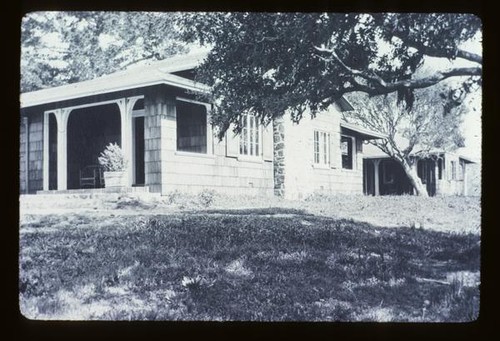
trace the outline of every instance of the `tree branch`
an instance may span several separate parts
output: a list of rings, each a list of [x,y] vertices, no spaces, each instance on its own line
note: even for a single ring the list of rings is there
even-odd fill
[[[412,47],[418,50],[422,53],[428,56],[435,57],[445,58],[449,58],[449,56],[441,51],[431,47],[423,45],[422,43],[415,41],[410,41],[402,32],[394,31],[393,36],[405,42],[406,46]],[[477,54],[460,49],[456,47],[455,52],[456,57],[464,59],[481,64],[482,64],[482,56]]]
[[[461,58],[478,63],[482,64],[482,56],[477,54],[466,51],[459,49],[457,51],[457,57]]]
[[[397,81],[389,83],[385,81],[379,76],[372,72],[367,72],[355,69],[348,66],[341,60],[333,49],[328,49],[324,47],[316,47],[314,48],[320,52],[325,52],[330,54],[332,58],[318,57],[329,62],[336,61],[337,63],[354,77],[358,76],[368,81],[367,85],[359,84],[354,78],[350,81],[354,84],[349,90],[353,88],[357,91],[364,92],[372,96],[386,94],[405,89],[415,89],[426,88],[438,83],[447,78],[461,76],[481,76],[482,72],[482,66],[455,68],[446,70],[438,71],[427,77]],[[350,91],[344,91],[343,91],[344,94]]]

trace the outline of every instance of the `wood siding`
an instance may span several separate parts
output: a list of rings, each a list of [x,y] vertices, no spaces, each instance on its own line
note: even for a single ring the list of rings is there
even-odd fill
[[[43,113],[37,113],[36,114],[30,115],[28,119],[28,193],[36,193],[37,190],[43,190]]]
[[[22,117],[20,121],[20,145],[19,156],[20,154],[19,160],[20,164],[19,167],[20,193],[23,194],[27,193],[27,159],[28,155],[27,150],[28,136],[27,132],[28,128],[28,121],[27,117]]]

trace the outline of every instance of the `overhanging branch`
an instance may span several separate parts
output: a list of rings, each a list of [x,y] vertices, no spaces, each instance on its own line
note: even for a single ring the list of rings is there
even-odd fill
[[[323,47],[315,47],[315,49],[321,52],[330,54],[330,58],[319,56],[323,60],[331,62],[336,62],[345,70],[353,76],[351,80],[352,86],[341,92],[346,93],[352,90],[364,92],[372,96],[386,94],[405,89],[417,89],[426,88],[440,82],[445,79],[452,77],[465,76],[482,76],[482,66],[470,67],[454,68],[446,70],[438,71],[431,75],[426,77],[390,82],[386,82],[379,76],[374,73],[355,69],[347,65],[342,61],[334,50]],[[361,84],[354,79],[354,77],[360,77],[366,80],[368,84]]]

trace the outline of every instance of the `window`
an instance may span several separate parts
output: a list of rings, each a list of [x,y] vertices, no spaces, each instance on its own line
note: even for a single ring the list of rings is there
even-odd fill
[[[456,168],[456,161],[451,161],[451,172],[452,180],[456,180],[457,179]]]
[[[329,158],[330,152],[329,147],[330,149],[330,134],[325,132],[314,131],[314,164],[321,164],[325,165],[329,164],[330,160]]]
[[[342,164],[342,168],[347,169],[353,169],[353,138],[351,137],[345,136],[341,136],[341,144]]]
[[[260,128],[260,125],[257,118],[253,115],[249,114],[246,114],[241,116],[242,124],[242,129],[240,137],[240,155],[256,156],[260,156],[260,136],[259,132]]]
[[[176,109],[177,111],[177,150],[182,151],[196,153],[207,153],[207,121],[206,108],[202,105],[195,104],[182,101],[178,101]]]

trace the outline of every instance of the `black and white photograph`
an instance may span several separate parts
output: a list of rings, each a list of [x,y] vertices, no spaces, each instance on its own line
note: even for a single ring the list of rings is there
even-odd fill
[[[18,301],[20,314],[29,321],[236,321],[463,323],[477,321],[480,312],[481,224],[483,28],[480,16],[463,12],[401,12],[85,11],[43,11],[26,12],[20,23],[19,156],[19,200]]]

